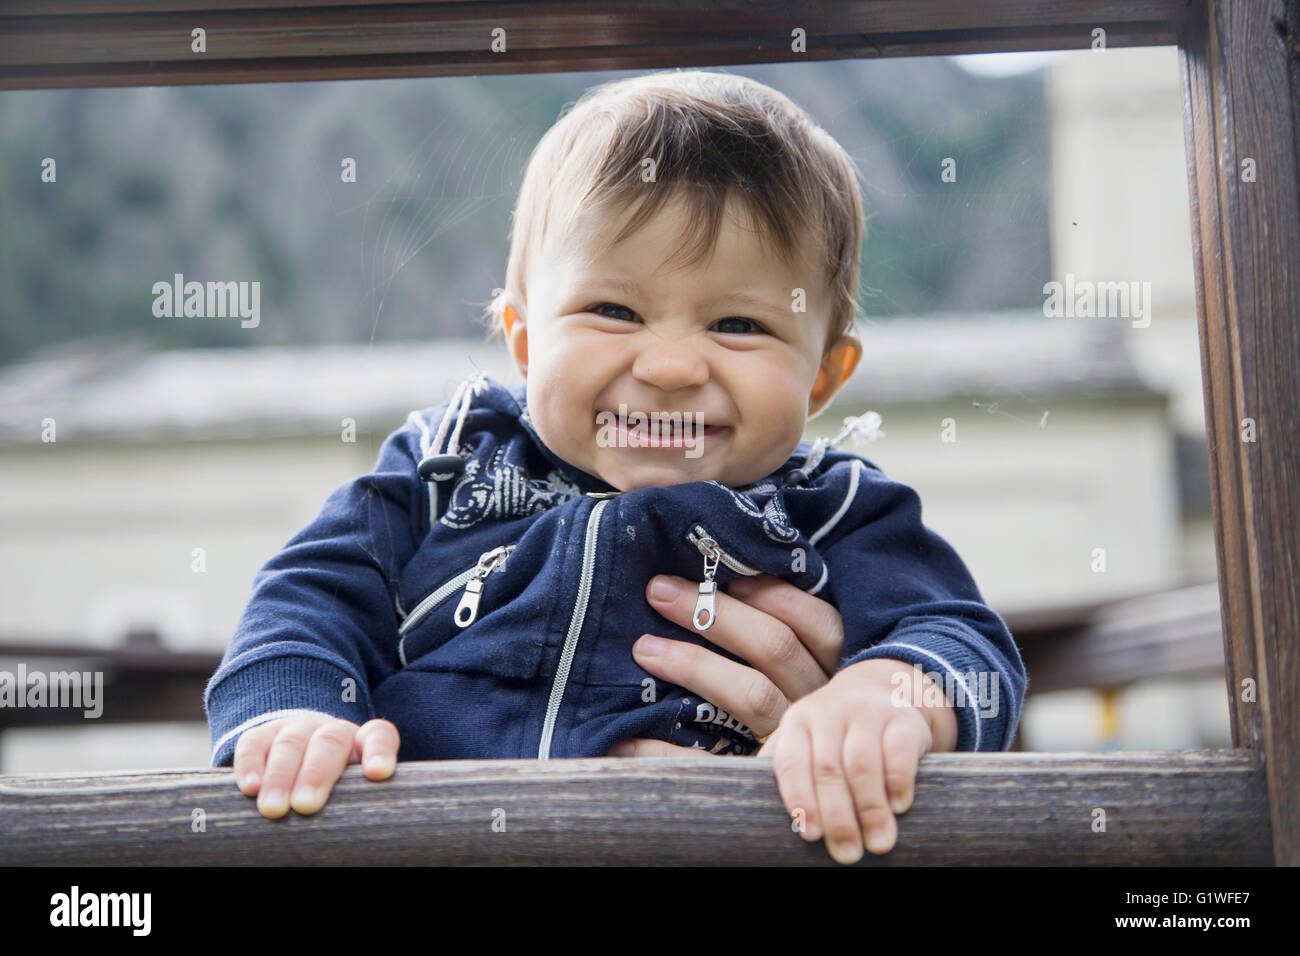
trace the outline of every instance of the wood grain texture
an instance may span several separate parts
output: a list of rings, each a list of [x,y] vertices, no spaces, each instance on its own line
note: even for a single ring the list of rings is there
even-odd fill
[[[1296,0],[1260,2],[1197,2],[1181,47],[1198,313],[1217,553],[1234,745],[1261,750],[1267,769],[1276,863],[1300,866],[1300,513],[1300,163],[1296,72],[1300,69],[1300,15]],[[1243,441],[1242,422],[1249,417],[1256,423],[1256,441]],[[1242,162],[1254,160],[1255,182],[1242,181]],[[1243,700],[1243,681],[1254,684],[1256,700]]]
[[[19,1],[4,6],[0,22],[0,89],[291,81],[658,68],[1017,50],[1089,48],[1094,27],[1105,28],[1108,47],[1175,43],[1185,12],[1184,0],[1137,0],[1127,3],[1093,0],[873,0],[849,4],[818,0],[793,7],[782,0],[755,0],[507,3],[492,2],[300,3],[289,0],[256,4],[240,0],[139,0],[114,4],[111,13],[86,0]],[[207,52],[192,53],[189,32],[200,25],[207,32]],[[792,52],[791,30],[798,27],[806,31],[806,52]],[[507,52],[491,52],[492,30],[505,28]]]
[[[440,864],[833,865],[822,844],[807,844],[792,830],[767,759],[689,758],[415,762],[400,764],[395,778],[377,785],[351,766],[321,813],[269,821],[257,814],[253,800],[237,792],[230,769],[105,774],[0,776],[0,863],[19,865],[169,864],[180,865],[309,865]],[[923,758],[913,808],[900,818],[900,842],[889,855],[863,858],[862,866],[927,865],[1019,865],[1268,864],[1270,849],[1264,775],[1252,755],[1224,750],[1165,753],[999,754],[936,754]],[[505,832],[493,830],[494,810],[504,811]],[[203,810],[205,830],[193,831],[194,810]],[[1094,830],[1097,809],[1105,810],[1105,832]]]

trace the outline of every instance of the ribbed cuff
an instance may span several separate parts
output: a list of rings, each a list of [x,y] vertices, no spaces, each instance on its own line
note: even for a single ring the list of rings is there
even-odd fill
[[[371,711],[368,689],[363,681],[341,667],[318,656],[269,656],[244,664],[224,675],[219,670],[205,695],[205,707],[213,743],[211,766],[231,766],[239,735],[252,727],[280,717],[314,713],[348,720],[359,725],[370,719]]]
[[[869,659],[893,659],[916,665],[942,689],[953,707],[958,723],[957,751],[1003,751],[1008,744],[1007,733],[1012,711],[1011,684],[998,672],[990,669],[987,662],[972,650],[968,641],[928,627],[922,630],[900,632],[846,660],[841,668]]]

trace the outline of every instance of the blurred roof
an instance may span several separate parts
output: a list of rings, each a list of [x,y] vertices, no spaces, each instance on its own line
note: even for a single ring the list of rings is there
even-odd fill
[[[157,351],[146,345],[73,343],[20,364],[0,368],[0,444],[39,443],[43,419],[55,418],[58,438],[145,440],[267,437],[338,432],[342,418],[353,417],[359,430],[396,427],[409,411],[446,402],[461,379],[479,369],[505,383],[519,382],[501,342],[473,338],[430,342],[261,347]],[[1034,311],[954,318],[892,319],[858,326],[865,347],[862,361],[834,405],[871,407],[963,397],[1008,402],[1021,398],[1092,398],[1157,394],[1140,376],[1124,347],[1117,320],[1050,320]]]

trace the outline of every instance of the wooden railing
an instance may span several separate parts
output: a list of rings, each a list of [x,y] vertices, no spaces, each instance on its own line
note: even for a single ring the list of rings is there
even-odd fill
[[[1025,2],[950,0],[788,3],[784,0],[588,2],[453,2],[449,0],[114,0],[10,0],[0,8],[0,89],[267,82],[634,69],[1065,48],[1089,49],[1095,28],[1104,28],[1107,47],[1175,44],[1187,11],[1187,0],[1044,0]],[[204,52],[195,52],[192,30],[205,30]]]
[[[0,777],[0,864],[73,866],[111,864],[215,865],[536,864],[657,864],[834,865],[821,842],[807,844],[797,833],[779,798],[770,760],[765,758],[685,757],[531,761],[459,761],[399,763],[396,776],[382,783],[367,782],[356,767],[348,768],[326,807],[316,815],[266,820],[235,786],[230,769]],[[1265,774],[1251,755],[1229,750],[1165,753],[1011,754],[931,754],[922,760],[913,807],[899,818],[899,838],[895,849],[883,856],[866,855],[858,865],[1268,865],[1272,859]]]

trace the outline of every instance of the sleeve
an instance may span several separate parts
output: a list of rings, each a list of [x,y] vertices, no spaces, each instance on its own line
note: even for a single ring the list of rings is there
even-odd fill
[[[868,659],[889,658],[916,664],[943,689],[956,714],[959,728],[957,751],[997,751],[1009,748],[1020,719],[1028,678],[1018,649],[1003,619],[985,604],[965,564],[946,541],[922,523],[920,498],[912,488],[891,480],[864,459],[852,461],[857,476],[850,479],[849,507],[822,552],[828,573],[827,588],[845,623],[845,640],[840,669]]]
[[[281,717],[312,713],[342,718],[360,724],[373,717],[369,689],[397,669],[397,576],[413,555],[428,526],[428,498],[416,474],[424,423],[415,416],[382,444],[374,471],[337,487],[328,497],[319,514],[256,573],[248,602],[222,661],[205,688],[204,707],[213,741],[212,766],[231,766],[239,734],[250,728]]]

